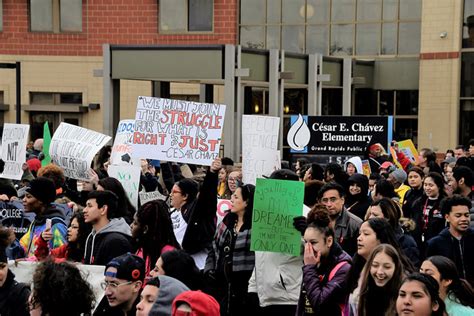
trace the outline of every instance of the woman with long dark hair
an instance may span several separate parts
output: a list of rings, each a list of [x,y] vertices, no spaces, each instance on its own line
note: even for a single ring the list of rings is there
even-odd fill
[[[335,234],[333,229],[330,225],[330,218],[327,210],[324,205],[318,204],[312,208],[312,219],[305,231],[304,236],[305,245],[304,256],[303,281],[296,315],[340,315],[345,308],[349,292],[347,287],[347,283],[351,266],[351,258],[339,245],[335,240],[334,236]]]
[[[406,232],[407,222],[411,221],[413,228],[415,224],[413,221],[408,219],[404,219],[405,226],[402,228],[400,224],[401,214],[401,210],[398,204],[391,199],[385,198],[380,199],[380,200],[373,202],[367,211],[365,219],[376,218],[383,218],[387,220],[394,230],[398,242],[405,255],[409,258],[415,267],[420,267],[420,254],[416,243],[413,237]]]
[[[209,251],[205,268],[205,273],[215,280],[215,295],[220,304],[222,315],[243,315],[250,310],[245,301],[248,291],[248,283],[255,265],[255,256],[254,252],[250,250],[252,215],[255,186],[248,184],[237,188],[233,194],[231,200],[232,206],[230,211],[224,218],[217,228],[213,243],[213,249]]]
[[[421,266],[420,272],[430,275],[437,281],[440,287],[440,298],[444,300],[446,306],[446,310],[449,315],[463,316],[474,315],[474,291],[471,285],[465,280],[460,278],[455,264],[451,259],[441,256],[433,256],[426,259]]]
[[[97,190],[100,191],[108,190],[111,191],[117,195],[118,199],[117,217],[123,217],[129,225],[133,221],[133,217],[136,211],[135,207],[132,204],[129,199],[125,190],[120,181],[115,178],[111,177],[106,177],[99,180],[98,183]]]
[[[146,276],[153,269],[156,262],[163,252],[181,248],[175,237],[169,214],[169,209],[166,203],[160,200],[154,200],[146,203],[140,207],[134,216],[134,219],[131,225],[132,235],[132,239],[137,250],[136,254],[145,260]]]
[[[445,309],[445,305],[438,293],[439,287],[435,279],[430,276],[416,272],[409,275],[404,280],[399,290],[398,297],[396,303],[396,308],[398,315],[415,316],[423,315],[440,316],[444,316]]]
[[[413,208],[413,219],[417,225],[414,234],[414,238],[418,245],[421,252],[424,252],[426,242],[433,237],[437,236],[445,226],[446,222],[440,210],[440,204],[442,199],[446,197],[446,194],[444,190],[444,181],[441,175],[436,172],[431,172],[424,178],[423,187],[424,192],[423,196],[416,201]]]
[[[403,269],[409,273],[415,271],[415,268],[408,258],[403,253],[399,245],[393,229],[386,219],[378,218],[372,218],[361,224],[359,236],[357,240],[357,245],[358,249],[353,258],[353,264],[350,275],[349,282],[349,287],[352,292],[349,299],[351,306],[357,306],[358,303],[362,280],[360,277],[363,269],[372,251],[380,244],[390,244],[396,249],[400,257],[403,267]]]
[[[408,180],[408,185],[412,188],[406,192],[405,196],[404,201],[402,206],[403,216],[411,219],[413,216],[413,208],[416,201],[418,199],[423,195],[423,180],[425,176],[424,171],[420,168],[415,166],[411,168],[408,172],[407,178]]]
[[[361,276],[362,281],[361,286],[358,305],[358,315],[366,316],[375,315],[393,315],[395,312],[395,303],[398,295],[398,291],[404,276],[404,268],[397,250],[392,246],[388,244],[381,244],[374,249],[368,259]]]
[[[64,259],[76,262],[82,262],[86,243],[86,240],[92,229],[91,224],[85,223],[83,211],[78,211],[73,213],[67,232],[67,237],[68,243],[51,250],[48,247],[48,242],[43,239],[43,237],[38,238],[35,242],[36,248],[35,253],[35,257],[40,260],[44,259],[49,255],[56,259]]]
[[[155,268],[150,272],[150,276],[155,277],[162,275],[166,275],[182,282],[192,290],[204,290],[204,281],[202,273],[197,267],[192,257],[183,250],[179,249],[164,252],[156,262]]]

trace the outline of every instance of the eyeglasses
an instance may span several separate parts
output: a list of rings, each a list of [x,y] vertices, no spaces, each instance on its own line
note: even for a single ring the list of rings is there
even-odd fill
[[[334,203],[340,199],[336,197],[332,197],[330,198],[322,198],[321,201],[324,205],[325,204],[329,202]]]
[[[133,283],[134,282],[130,281],[122,283],[112,282],[105,281],[101,282],[101,288],[104,290],[106,290],[108,286],[111,290],[115,290],[119,287],[124,285],[128,285]]]
[[[176,193],[182,194],[182,191],[176,190],[172,190],[170,194],[178,194]]]

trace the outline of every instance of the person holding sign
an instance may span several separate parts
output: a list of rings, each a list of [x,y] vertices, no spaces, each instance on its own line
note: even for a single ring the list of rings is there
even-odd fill
[[[36,242],[38,238],[42,238],[48,241],[49,249],[53,249],[58,248],[67,243],[67,230],[66,219],[62,210],[58,209],[53,203],[56,196],[56,189],[54,183],[50,179],[43,177],[39,177],[31,182],[30,186],[26,189],[26,193],[23,202],[24,207],[26,212],[32,212],[36,214],[35,220],[33,221],[25,235],[20,239],[20,243],[24,250],[26,257],[30,257],[34,256],[36,248]]]
[[[220,157],[213,161],[209,170],[206,174],[200,190],[196,181],[185,178],[175,183],[172,188],[170,196],[171,200],[171,205],[174,209],[171,214],[171,219],[175,236],[181,247],[193,257],[198,267],[203,270],[208,250],[211,246],[215,230],[215,223],[217,199],[217,194],[218,172],[222,167]]]
[[[235,191],[231,198],[232,207],[230,211],[219,225],[213,243],[213,248],[209,253],[206,262],[205,273],[212,279],[216,281],[215,294],[220,304],[222,314],[229,315],[241,315],[251,310],[246,301],[248,284],[255,264],[255,253],[250,250],[250,239],[252,220],[252,215],[255,186],[248,184],[240,187]]]

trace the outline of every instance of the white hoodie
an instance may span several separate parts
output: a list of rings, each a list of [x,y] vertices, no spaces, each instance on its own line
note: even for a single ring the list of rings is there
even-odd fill
[[[355,167],[356,169],[356,173],[363,174],[363,167],[361,158],[357,156],[354,156],[347,160],[344,164],[344,172],[345,170],[346,172],[348,163],[352,163]]]

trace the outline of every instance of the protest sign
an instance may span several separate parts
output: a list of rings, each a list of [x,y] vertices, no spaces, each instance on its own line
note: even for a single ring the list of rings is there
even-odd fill
[[[96,305],[97,306],[101,300],[104,294],[104,290],[101,288],[101,284],[104,280],[104,276],[105,266],[91,265],[78,264],[74,264],[81,272],[81,274],[91,286],[94,293]],[[8,268],[14,273],[16,282],[31,284],[33,280],[33,276],[36,268],[36,266],[40,263],[32,261],[20,261],[16,262],[12,260],[8,262]]]
[[[135,120],[121,120],[118,125],[114,142],[112,147],[110,160],[113,165],[127,164],[131,164],[140,166],[140,159],[133,157],[132,152],[132,141],[135,125]]]
[[[304,183],[295,181],[267,179],[257,179],[252,221],[251,250],[260,251],[266,251],[284,253],[297,256],[300,255],[301,245],[301,235],[293,226],[293,217],[302,215],[304,190]]]
[[[130,201],[135,208],[139,207],[138,206],[138,197],[140,178],[141,171],[139,165],[110,165],[107,170],[109,176],[115,178],[120,181],[125,190]]]
[[[43,130],[43,149],[44,157],[40,165],[45,166],[51,163],[51,158],[49,152],[50,145],[51,141],[51,136],[48,122],[47,121],[44,123]]]
[[[160,191],[154,191],[150,192],[139,192],[139,196],[141,205],[143,205],[148,202],[156,200],[159,200],[166,201],[167,197],[159,192]]]
[[[217,220],[216,225],[220,225],[219,224],[232,207],[232,203],[230,200],[224,199],[218,199],[217,202],[217,209],[216,216]]]
[[[278,138],[280,119],[279,117],[251,115],[242,115],[242,168],[243,182],[247,184],[255,184],[257,178],[264,176],[269,176],[274,170],[278,170],[281,166],[280,157],[280,153],[278,150]]]
[[[211,165],[212,161],[218,157],[225,112],[225,105],[193,102],[140,96],[137,101],[135,128],[132,141],[133,156],[139,158],[148,158],[194,164]]]
[[[290,123],[290,128],[286,138],[292,153],[303,153],[323,155],[339,155],[364,156],[368,145],[374,143],[379,143],[388,149],[392,140],[393,126],[393,116],[299,116],[291,116]]]
[[[411,163],[418,165],[418,159],[419,155],[417,150],[412,140],[410,139],[409,139],[397,142],[398,148],[406,157],[410,159]],[[396,154],[394,158],[395,160],[397,159]]]
[[[281,165],[280,158],[280,152],[276,150],[270,149],[255,148],[251,148],[246,151],[242,158],[242,177],[243,183],[256,185],[256,179],[264,176],[268,177],[274,171],[280,169]]]
[[[88,181],[90,177],[88,171],[95,155],[112,137],[88,129],[62,122],[57,129],[52,138],[49,151],[52,161],[59,166],[63,168],[65,176],[75,179]]]
[[[1,158],[5,163],[3,172],[0,177],[9,179],[20,180],[23,174],[22,166],[26,161],[26,147],[29,129],[29,125],[23,124],[15,124],[5,123],[3,129]]]
[[[4,227],[11,227],[15,234],[17,239],[19,239],[27,232],[29,227],[31,223],[35,217],[35,213],[31,212],[25,212],[23,207],[22,200],[17,200],[19,201],[4,202],[0,208],[0,224]]]
[[[363,174],[368,177],[370,177],[371,171],[371,169],[369,160],[362,160],[362,164]]]

